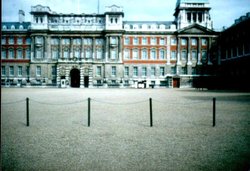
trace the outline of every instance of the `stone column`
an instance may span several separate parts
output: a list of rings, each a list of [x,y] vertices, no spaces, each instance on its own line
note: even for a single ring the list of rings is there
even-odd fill
[[[118,50],[119,56],[118,54],[119,62],[122,62],[122,38],[120,35],[119,37],[118,40],[119,38],[118,46]]]
[[[180,46],[181,40],[180,42],[180,37],[178,37],[177,40],[177,65],[181,65],[180,54]]]
[[[187,42],[188,46],[187,50],[188,60],[187,65],[192,65],[191,56],[190,52],[191,54],[191,39],[189,36]]]
[[[43,44],[43,54],[42,58],[44,59],[47,58],[47,48],[48,50],[47,43],[48,45],[47,40],[48,40],[47,36],[43,36],[43,41],[44,39]]]
[[[73,58],[73,38],[71,36],[70,41],[70,58]]]
[[[34,46],[35,42],[34,36],[31,36],[31,62],[33,60],[34,56],[35,50]]]
[[[63,59],[61,58],[63,58],[62,45],[62,37],[59,37],[59,58]]]
[[[201,40],[202,39],[198,38],[197,46],[197,50],[198,58],[197,65],[202,65],[201,60],[201,52],[200,54],[201,50]]]
[[[81,50],[81,58],[84,59],[84,37],[80,38],[82,39]]]
[[[51,37],[49,36],[47,36],[47,42],[46,40],[47,46],[46,44],[47,52],[47,59],[51,60],[52,56],[51,58]]]
[[[61,82],[60,73],[60,68],[61,67],[57,66],[57,85],[59,88],[61,83],[59,82]]]
[[[208,65],[212,65],[211,58],[210,59],[211,52],[210,54],[211,50],[211,36],[208,40],[207,49],[207,55],[208,61]]]
[[[96,48],[96,44],[95,40],[96,40],[94,36],[93,38],[92,42],[93,40],[92,47],[92,60],[95,60]]]
[[[109,49],[109,36],[106,36],[106,43],[105,56],[106,60],[105,58],[106,63],[108,61]]]
[[[170,42],[171,38],[170,36],[167,36],[167,65],[170,65],[171,64],[170,61],[171,49],[170,51],[171,44],[171,40]]]
[[[80,68],[80,88],[84,88],[84,68],[82,65]]]

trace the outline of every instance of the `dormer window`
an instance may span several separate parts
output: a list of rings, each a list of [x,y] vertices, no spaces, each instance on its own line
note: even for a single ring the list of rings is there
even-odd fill
[[[7,26],[5,25],[4,24],[3,29],[7,29]]]
[[[24,29],[22,25],[20,25],[19,28],[21,30],[23,30]]]
[[[14,30],[15,28],[14,24],[13,26],[12,24],[11,29]]]

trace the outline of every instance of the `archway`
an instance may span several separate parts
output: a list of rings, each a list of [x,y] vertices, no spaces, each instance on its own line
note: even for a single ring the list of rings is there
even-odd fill
[[[77,69],[72,69],[70,73],[71,81],[71,87],[78,87],[79,89],[80,85],[80,71]]]

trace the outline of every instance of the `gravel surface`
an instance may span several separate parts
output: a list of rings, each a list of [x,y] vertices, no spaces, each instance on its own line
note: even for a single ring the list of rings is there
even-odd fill
[[[213,91],[200,91],[193,89],[80,89],[14,88],[2,88],[1,102],[1,144],[2,170],[40,170],[44,171],[67,170],[92,170],[97,171],[144,170],[175,170],[179,171],[200,170],[250,170],[250,93]],[[215,127],[212,127],[212,97],[217,97],[216,109],[217,118]],[[26,127],[26,97],[30,97],[30,126]],[[87,97],[91,97],[91,127],[87,125]],[[149,102],[150,96],[153,100],[153,127],[150,127]]]

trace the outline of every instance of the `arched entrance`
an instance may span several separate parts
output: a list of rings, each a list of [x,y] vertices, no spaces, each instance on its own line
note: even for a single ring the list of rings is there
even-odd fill
[[[79,89],[80,85],[80,71],[77,69],[72,69],[70,73],[71,81],[71,87],[78,87]]]

